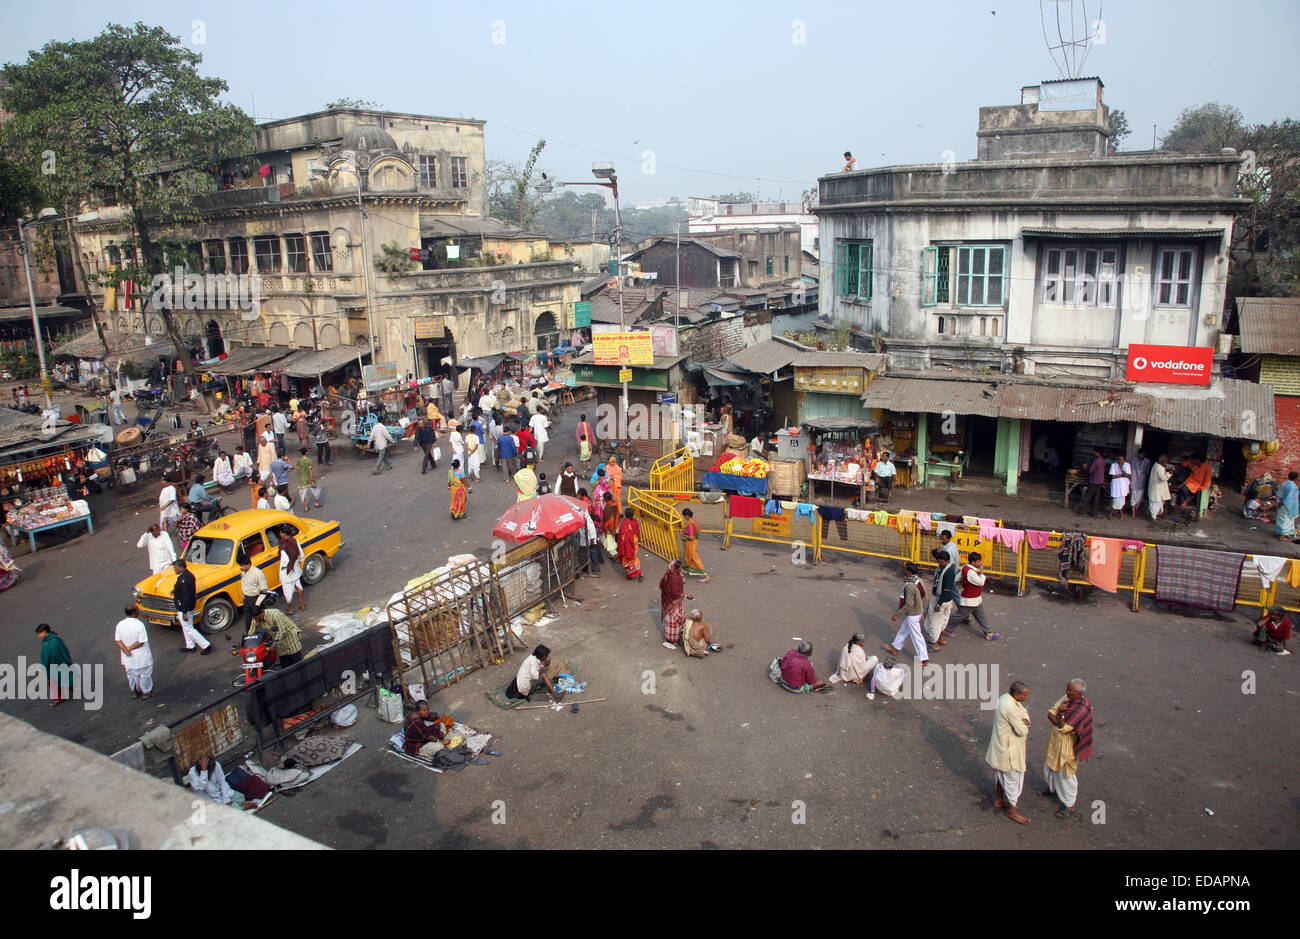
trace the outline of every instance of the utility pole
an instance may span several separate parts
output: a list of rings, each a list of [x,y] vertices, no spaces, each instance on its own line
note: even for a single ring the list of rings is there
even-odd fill
[[[676,221],[675,283],[676,291],[675,318],[675,331],[679,332],[680,328],[681,289],[680,278],[680,217]]]

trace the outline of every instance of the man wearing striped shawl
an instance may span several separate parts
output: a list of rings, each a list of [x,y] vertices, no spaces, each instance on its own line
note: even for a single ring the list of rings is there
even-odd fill
[[[1078,764],[1092,756],[1093,738],[1093,719],[1091,702],[1085,697],[1086,683],[1077,677],[1068,683],[1065,696],[1058,700],[1047,716],[1053,727],[1048,739],[1044,768],[1047,787],[1041,794],[1049,797],[1055,795],[1062,805],[1055,814],[1059,818],[1067,818],[1075,812],[1078,792]]]

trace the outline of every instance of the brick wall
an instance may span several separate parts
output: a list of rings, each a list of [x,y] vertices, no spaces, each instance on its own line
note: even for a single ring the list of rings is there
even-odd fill
[[[1276,453],[1269,455],[1262,455],[1248,464],[1246,479],[1252,481],[1269,471],[1280,484],[1291,470],[1300,470],[1300,397],[1277,394],[1274,399],[1277,425],[1277,436],[1280,446]]]
[[[734,355],[744,347],[744,317],[738,316],[723,320],[719,320],[697,328],[683,331],[680,335],[680,352],[697,361],[713,361]]]

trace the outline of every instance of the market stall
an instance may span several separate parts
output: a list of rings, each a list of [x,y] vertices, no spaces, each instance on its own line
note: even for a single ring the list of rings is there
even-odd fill
[[[829,497],[834,500],[836,484],[854,491],[857,504],[864,505],[875,499],[875,485],[870,474],[876,458],[871,436],[879,433],[881,425],[864,419],[847,417],[809,419],[802,424],[809,437],[810,467],[807,475],[811,495],[819,482],[829,484]]]
[[[6,528],[10,537],[11,545],[16,545],[18,537],[25,536],[29,538],[32,554],[37,552],[36,539],[37,534],[72,525],[85,524],[93,536],[94,530],[89,505],[83,500],[71,500],[65,487],[61,485],[31,490],[24,497],[4,501]]]
[[[770,470],[770,466],[766,460],[758,459],[745,459],[730,452],[724,452],[714,463],[710,469],[704,476],[701,485],[709,489],[717,489],[744,495],[766,495]]]

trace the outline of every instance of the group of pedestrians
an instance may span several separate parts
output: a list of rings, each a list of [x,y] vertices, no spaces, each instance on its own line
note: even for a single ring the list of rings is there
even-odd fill
[[[1135,458],[1131,460],[1121,452],[1096,446],[1087,470],[1088,482],[1075,514],[1082,515],[1086,511],[1095,518],[1104,506],[1109,519],[1116,520],[1127,514],[1136,519],[1140,514],[1154,522],[1165,514],[1171,500],[1177,506],[1195,505],[1213,484],[1212,467],[1204,453],[1188,454],[1177,467],[1171,465],[1168,455],[1162,453],[1153,462],[1145,449],[1139,449]]]

